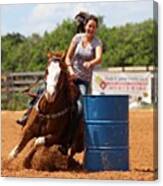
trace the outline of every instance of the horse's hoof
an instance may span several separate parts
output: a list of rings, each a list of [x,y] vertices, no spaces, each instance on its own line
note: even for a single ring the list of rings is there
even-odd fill
[[[10,153],[8,157],[8,160],[11,161],[17,157],[17,145]]]
[[[8,157],[8,161],[10,162],[12,161],[17,157],[15,155],[10,153]]]
[[[68,168],[69,170],[73,170],[77,171],[78,170],[82,170],[82,165],[72,157],[70,156],[69,155],[68,162]]]
[[[16,156],[15,152],[11,151],[11,152],[8,157],[8,160],[11,161],[16,158]]]

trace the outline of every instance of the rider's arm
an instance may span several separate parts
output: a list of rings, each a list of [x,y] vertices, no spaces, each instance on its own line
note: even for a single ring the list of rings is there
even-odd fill
[[[74,54],[75,49],[77,44],[76,40],[76,36],[75,35],[71,42],[66,55],[65,62],[68,67],[68,71],[71,72],[73,71],[72,64],[71,65],[71,60]]]
[[[85,61],[83,65],[86,69],[93,68],[94,68],[94,66],[98,65],[96,64],[101,64],[102,60],[102,48],[100,45],[96,47],[95,50],[95,58],[90,61]]]
[[[93,67],[98,64],[101,64],[102,60],[102,47],[101,46],[97,46],[95,50],[95,58],[92,60],[88,62],[91,64],[92,68]]]

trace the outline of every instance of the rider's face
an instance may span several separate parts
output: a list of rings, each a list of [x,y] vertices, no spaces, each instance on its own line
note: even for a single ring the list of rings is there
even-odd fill
[[[89,20],[85,26],[85,32],[88,37],[94,37],[95,33],[96,33],[97,25],[96,21],[92,19],[90,20]]]

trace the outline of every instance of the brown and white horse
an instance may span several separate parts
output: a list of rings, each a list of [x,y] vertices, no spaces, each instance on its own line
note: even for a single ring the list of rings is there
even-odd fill
[[[33,107],[26,124],[23,129],[21,137],[18,143],[9,154],[9,160],[13,160],[23,149],[26,145],[32,138],[36,137],[34,146],[36,147],[40,145],[50,146],[54,144],[65,145],[69,144],[69,139],[71,134],[69,133],[72,123],[72,112],[72,108],[76,100],[79,95],[78,89],[70,79],[69,81],[69,76],[67,72],[66,73],[67,68],[64,62],[64,58],[62,54],[58,53],[53,53],[53,59],[48,64],[46,71],[46,89],[39,99],[35,106]],[[71,157],[77,152],[81,152],[83,149],[83,122],[81,121],[77,124],[78,129],[77,130],[73,141],[71,145]]]

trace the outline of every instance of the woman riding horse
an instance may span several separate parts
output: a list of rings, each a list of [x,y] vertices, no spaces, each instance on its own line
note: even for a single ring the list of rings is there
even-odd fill
[[[56,58],[54,62],[50,63],[48,67],[48,73],[46,83],[47,83],[46,90],[41,96],[36,105],[30,113],[30,117],[28,118],[27,123],[23,129],[23,134],[21,139],[19,143],[10,153],[9,158],[12,159],[16,157],[20,151],[24,148],[28,141],[34,137],[38,137],[35,142],[35,146],[42,144],[49,146],[49,145],[58,144],[62,145],[61,151],[66,152],[70,146],[71,148],[71,156],[73,156],[75,152],[81,152],[83,149],[83,129],[82,120],[80,120],[82,113],[82,96],[71,96],[74,95],[79,95],[77,92],[76,85],[80,91],[81,95],[87,94],[92,76],[93,69],[96,65],[101,63],[102,49],[101,41],[95,37],[96,30],[98,25],[98,21],[96,17],[92,15],[90,15],[86,22],[85,27],[85,33],[81,33],[74,36],[71,43],[67,53],[65,60],[66,64],[58,62],[61,60]],[[69,108],[69,104],[73,109],[72,103],[76,103],[77,98],[77,109],[78,113],[76,118],[71,116],[76,116],[76,114],[72,114],[75,110]],[[75,130],[76,134],[73,135],[73,137],[69,134],[70,129],[74,129],[75,128],[79,128],[79,130]],[[61,71],[60,66],[64,66]],[[67,68],[68,73],[64,72]],[[75,144],[73,149],[73,143]],[[76,87],[72,82],[73,81]]]

